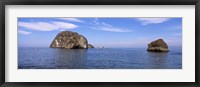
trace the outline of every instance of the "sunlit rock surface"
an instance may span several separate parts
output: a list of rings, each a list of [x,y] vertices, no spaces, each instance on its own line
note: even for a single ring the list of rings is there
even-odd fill
[[[63,31],[61,32],[57,35],[53,41],[50,46],[52,48],[59,48],[74,49],[87,49],[88,47],[88,43],[87,39],[83,36],[75,32],[67,31]]]
[[[94,46],[90,44],[88,44],[88,48],[94,48]]]
[[[168,46],[164,41],[163,39],[159,39],[154,41],[152,41],[149,45],[148,43],[148,47],[147,51],[160,52],[168,52],[169,50],[168,51]]]

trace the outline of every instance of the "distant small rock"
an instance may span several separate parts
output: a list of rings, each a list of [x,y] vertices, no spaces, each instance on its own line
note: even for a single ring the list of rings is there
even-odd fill
[[[160,52],[168,52],[169,50],[168,51],[168,46],[164,41],[163,39],[159,39],[154,41],[152,41],[149,45],[148,43],[148,47],[147,51]]]
[[[83,36],[75,32],[67,31],[63,31],[61,32],[57,35],[53,41],[50,46],[52,48],[59,48],[74,49],[87,49],[88,47],[88,43],[87,39]]]
[[[94,48],[94,46],[90,44],[88,44],[88,48]]]

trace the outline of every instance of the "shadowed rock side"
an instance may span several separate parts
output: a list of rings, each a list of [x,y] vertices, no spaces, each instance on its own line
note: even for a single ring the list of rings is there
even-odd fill
[[[88,44],[88,48],[94,48],[94,46],[90,44]]]
[[[156,40],[152,42],[149,44],[148,43],[148,47],[147,51],[160,52],[168,52],[169,51],[168,48],[167,44],[165,43],[163,39],[160,39]]]
[[[74,49],[87,49],[88,47],[88,43],[87,39],[83,36],[78,34],[79,33],[68,31],[63,31],[61,32],[57,35],[53,41],[50,46],[52,48],[59,48]]]

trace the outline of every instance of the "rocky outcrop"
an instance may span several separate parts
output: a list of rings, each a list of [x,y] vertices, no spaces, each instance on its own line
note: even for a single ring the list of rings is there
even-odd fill
[[[60,48],[75,49],[87,49],[88,47],[88,43],[87,39],[83,36],[78,34],[79,33],[68,31],[63,31],[61,32],[57,35],[53,41],[50,46],[52,48]]]
[[[148,47],[147,51],[160,52],[168,52],[169,50],[168,51],[168,46],[164,41],[163,39],[160,39],[156,40],[152,42],[149,44],[148,43]]]
[[[94,48],[94,46],[90,44],[88,44],[88,48]]]

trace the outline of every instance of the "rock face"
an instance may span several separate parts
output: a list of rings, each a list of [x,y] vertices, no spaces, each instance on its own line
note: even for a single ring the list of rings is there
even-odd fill
[[[88,43],[87,39],[83,36],[78,34],[79,33],[68,31],[63,31],[61,32],[57,35],[53,41],[50,46],[52,48],[59,48],[74,49],[87,49],[88,47]]]
[[[152,42],[149,44],[148,43],[148,47],[147,51],[160,52],[168,52],[169,51],[168,48],[167,44],[165,43],[163,39],[160,39],[156,40]]]
[[[88,48],[94,48],[94,46],[90,44],[88,44]]]

